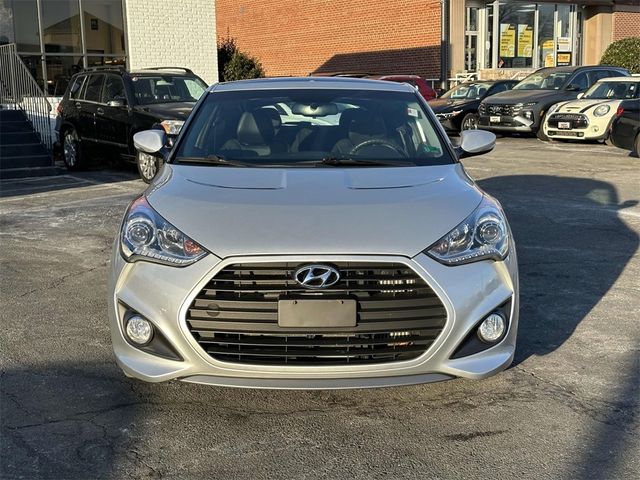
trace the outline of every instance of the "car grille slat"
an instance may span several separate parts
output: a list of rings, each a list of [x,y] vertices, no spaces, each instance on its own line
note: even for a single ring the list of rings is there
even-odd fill
[[[226,267],[207,283],[194,300],[187,312],[187,325],[194,338],[205,352],[215,359],[234,363],[300,365],[336,365],[391,362],[416,358],[425,352],[440,334],[446,322],[446,309],[436,294],[420,276],[404,264],[341,262],[330,264],[340,272],[341,278],[334,286],[321,289],[308,289],[297,283],[293,276],[301,264],[277,262],[258,264],[239,264]],[[282,299],[337,298],[355,298],[357,307],[357,324],[352,327],[283,328],[278,325],[278,301]]]
[[[588,118],[585,115],[577,113],[555,113],[550,116],[548,121],[548,125],[554,128],[558,128],[559,122],[569,122],[572,128],[587,128],[589,124]]]

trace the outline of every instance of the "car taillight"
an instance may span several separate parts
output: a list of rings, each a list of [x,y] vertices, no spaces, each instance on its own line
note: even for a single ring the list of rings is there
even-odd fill
[[[624,108],[621,106],[620,105],[617,109],[616,114],[617,117],[621,117],[624,112]]]

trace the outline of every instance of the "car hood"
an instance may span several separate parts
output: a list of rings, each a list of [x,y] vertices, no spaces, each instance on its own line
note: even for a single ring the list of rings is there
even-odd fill
[[[561,103],[553,113],[584,113],[601,105],[609,105],[614,114],[621,101],[623,100],[615,99],[608,100],[604,99],[579,99]]]
[[[159,118],[166,119],[186,120],[194,106],[196,102],[172,102],[168,103],[164,103],[147,105],[140,105],[136,107],[136,109],[153,115]]]
[[[533,102],[545,102],[558,97],[562,98],[562,91],[556,90],[510,90],[490,96],[484,101],[489,104],[513,104]]]
[[[479,100],[460,100],[444,99],[440,99],[430,100],[428,103],[431,108],[435,113],[439,113],[448,112],[468,105]]]
[[[466,218],[480,203],[482,194],[466,174],[460,164],[427,167],[381,168],[294,168],[290,169],[215,167],[191,166],[167,164],[147,193],[148,202],[159,214],[208,250],[221,258],[243,255],[306,254],[386,254],[414,256],[435,242]]]

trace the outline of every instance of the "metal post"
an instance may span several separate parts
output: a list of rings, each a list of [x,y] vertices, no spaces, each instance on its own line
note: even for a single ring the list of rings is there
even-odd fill
[[[9,58],[10,64],[9,66],[11,78],[12,87],[12,94],[14,109],[17,109],[17,85],[15,75],[15,71],[16,69],[14,65],[15,59],[15,55],[11,54],[16,52],[10,52]]]

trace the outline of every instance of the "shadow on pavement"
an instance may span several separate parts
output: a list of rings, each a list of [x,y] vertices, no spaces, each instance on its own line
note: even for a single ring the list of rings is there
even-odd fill
[[[531,175],[491,177],[478,182],[482,188],[500,200],[508,215],[518,249],[520,276],[520,320],[515,364],[520,364],[531,356],[544,356],[553,352],[566,342],[585,318],[610,290],[638,250],[639,238],[620,218],[620,211],[639,203],[635,201],[620,203],[616,189],[609,183],[592,179]],[[574,467],[580,474],[575,478],[609,478],[618,460],[632,453],[626,443],[628,436],[619,434],[638,407],[640,396],[640,364],[637,352],[640,346],[637,329],[634,345],[614,371],[622,379],[608,401],[601,403],[599,429],[590,434]],[[603,327],[609,342],[615,342],[618,331],[613,323]],[[622,308],[605,314],[607,322],[615,322],[617,315],[630,313]],[[587,336],[585,348],[597,348],[596,338]],[[598,354],[587,355],[588,360],[597,360]],[[596,373],[601,377],[607,373],[600,369]]]

